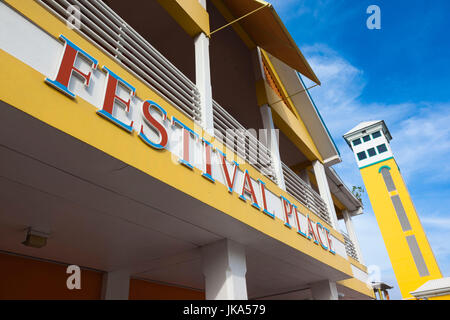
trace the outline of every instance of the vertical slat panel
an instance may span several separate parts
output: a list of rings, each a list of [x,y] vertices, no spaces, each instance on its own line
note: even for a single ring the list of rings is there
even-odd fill
[[[276,178],[272,160],[272,156],[268,148],[247,130],[223,108],[218,103],[213,100],[213,106],[214,126],[216,138],[220,140],[229,148],[232,150],[243,159],[252,165],[266,176],[275,182],[276,182]]]
[[[331,224],[330,218],[329,216],[327,207],[324,201],[319,194],[318,194],[308,185],[294,172],[286,165],[283,162],[282,166],[286,187],[286,191],[299,201],[301,203],[328,223]]]
[[[345,241],[345,246],[347,255],[353,258],[358,261],[359,261],[358,256],[354,243],[353,243],[348,235],[344,233],[342,233],[344,237]]]

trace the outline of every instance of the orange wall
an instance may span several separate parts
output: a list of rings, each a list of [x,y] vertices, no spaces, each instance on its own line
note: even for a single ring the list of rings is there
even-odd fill
[[[177,287],[158,284],[142,280],[131,279],[130,286],[130,292],[129,299],[132,300],[204,300],[205,298],[204,292],[201,292],[193,290]]]
[[[40,299],[86,299],[90,300],[95,299],[100,299],[101,295],[102,281],[102,273],[89,270],[81,270],[81,290],[71,290],[67,289],[66,284],[67,279],[70,275],[65,273],[68,266],[5,254],[0,254],[0,299],[25,299],[29,300]]]
[[[67,289],[66,284],[67,279],[70,275],[66,273],[67,265],[41,261],[30,258],[7,254],[0,253],[0,300],[12,299],[13,300],[34,300],[38,299],[47,300],[51,299],[58,300],[96,300],[101,298],[103,272],[81,269],[81,290],[71,290]],[[204,292],[177,287],[158,284],[142,280],[132,279],[131,278],[129,300],[205,300]]]

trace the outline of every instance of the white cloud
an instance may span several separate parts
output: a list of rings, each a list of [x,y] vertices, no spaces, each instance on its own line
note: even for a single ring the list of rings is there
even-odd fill
[[[398,161],[406,173],[408,178],[415,179],[415,174],[422,174],[421,180],[438,181],[449,181],[450,164],[446,160],[450,154],[450,113],[450,104],[432,105],[426,104],[422,104],[411,117],[400,122],[394,132],[396,136],[392,143],[396,153]]]
[[[442,218],[434,217],[436,218],[430,217],[429,218],[421,219],[421,221],[424,225],[428,225],[432,227],[436,227],[450,230],[450,218]]]

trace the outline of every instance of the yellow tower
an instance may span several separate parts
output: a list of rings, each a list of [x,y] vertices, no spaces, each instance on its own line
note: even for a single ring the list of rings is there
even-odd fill
[[[420,221],[389,144],[392,138],[388,129],[383,121],[362,122],[343,136],[354,153],[359,168],[374,212],[403,298],[408,299],[414,299],[414,296],[410,294],[430,280],[443,278]]]

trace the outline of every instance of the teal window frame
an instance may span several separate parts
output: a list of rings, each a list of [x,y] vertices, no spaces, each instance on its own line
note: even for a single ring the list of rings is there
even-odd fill
[[[379,154],[384,153],[388,151],[386,144],[380,144],[382,145],[378,145],[376,148]],[[384,147],[385,149],[384,151],[380,151],[380,147]]]
[[[375,148],[371,148],[367,150],[367,153],[369,157],[373,157],[377,155],[377,152]],[[371,154],[371,150],[373,150],[373,154]]]
[[[361,138],[359,138],[352,141],[353,146],[356,146],[362,144]]]
[[[367,155],[365,151],[364,151],[357,153],[357,157],[359,161],[361,161],[367,159]],[[363,153],[364,155],[364,156],[362,159],[361,156]]]
[[[375,131],[377,132],[372,133],[372,139],[375,139],[381,137],[381,132],[379,131]],[[378,136],[375,136],[376,135]]]

